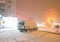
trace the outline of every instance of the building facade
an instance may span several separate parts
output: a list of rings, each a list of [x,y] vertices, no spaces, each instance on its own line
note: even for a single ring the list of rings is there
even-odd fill
[[[16,8],[16,0],[0,0],[0,15],[7,16],[16,16],[14,15],[16,11],[14,11]]]

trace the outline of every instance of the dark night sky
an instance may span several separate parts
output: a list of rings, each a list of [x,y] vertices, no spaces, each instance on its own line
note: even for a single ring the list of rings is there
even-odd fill
[[[54,15],[56,15],[56,17],[59,21],[60,13],[60,0],[17,0],[16,2],[17,8],[16,6],[17,11],[16,9],[18,18],[20,15],[20,20],[21,18],[24,19],[32,18],[34,21],[39,22],[45,22],[46,16],[46,14],[48,15],[49,14],[48,10],[52,9],[53,11],[51,12],[53,12],[51,16]],[[46,12],[47,12],[48,13],[46,13]],[[54,14],[55,13],[57,14]]]

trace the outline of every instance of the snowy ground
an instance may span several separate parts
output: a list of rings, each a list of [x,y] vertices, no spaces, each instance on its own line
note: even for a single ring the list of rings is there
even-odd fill
[[[48,32],[59,33],[60,35],[60,28],[38,28],[38,30],[47,31]]]
[[[27,32],[28,33],[24,32],[23,33],[17,30],[8,30],[10,31],[7,30],[5,31],[0,31],[0,42],[60,42],[60,35],[50,33],[39,31]]]

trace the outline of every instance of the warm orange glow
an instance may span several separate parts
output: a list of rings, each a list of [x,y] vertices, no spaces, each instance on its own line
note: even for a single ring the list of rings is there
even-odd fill
[[[54,21],[55,19],[56,21],[56,13],[55,9],[51,8],[47,10],[46,13],[46,21],[48,24]]]
[[[46,20],[50,23],[54,21],[53,20],[52,18],[48,18],[48,20]]]
[[[51,8],[47,10],[45,14],[46,18],[46,25],[47,27],[51,27],[52,23],[57,20],[57,13],[55,9],[53,8]]]

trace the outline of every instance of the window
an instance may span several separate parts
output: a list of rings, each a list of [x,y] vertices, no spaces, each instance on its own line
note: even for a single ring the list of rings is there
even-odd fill
[[[5,7],[5,4],[4,3],[0,3],[0,7]]]
[[[0,1],[5,1],[3,0],[2,0]]]
[[[5,9],[1,8],[0,9],[0,13],[3,12],[5,12]]]

